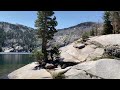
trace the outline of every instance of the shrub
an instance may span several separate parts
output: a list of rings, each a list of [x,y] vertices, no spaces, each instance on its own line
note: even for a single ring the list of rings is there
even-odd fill
[[[44,55],[41,50],[37,51],[39,50],[34,50],[32,53],[32,57],[39,62],[40,61],[42,61],[44,57]]]
[[[120,58],[120,47],[118,45],[114,45],[112,46],[107,46],[104,50],[104,55],[105,57],[114,58]]]
[[[82,40],[85,41],[89,38],[89,33],[88,32],[84,32],[82,35]]]
[[[60,53],[59,48],[56,44],[54,47],[53,45],[50,51],[49,49],[49,53],[52,60],[54,60],[56,58],[60,57]]]
[[[51,73],[52,78],[55,79],[64,79],[65,77],[65,75],[60,73]]]
[[[60,52],[58,47],[56,45],[54,48],[53,46],[54,53],[55,51],[55,56],[58,57],[60,56]]]
[[[90,36],[95,36],[95,32],[93,28],[90,32]]]

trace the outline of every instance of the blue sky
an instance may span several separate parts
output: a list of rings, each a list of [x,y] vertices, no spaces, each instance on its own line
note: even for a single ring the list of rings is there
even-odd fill
[[[103,11],[55,11],[55,15],[57,19],[58,23],[57,29],[67,28],[68,27],[73,26],[82,22],[92,21],[95,22],[103,22],[102,18],[103,16]],[[34,26],[34,22],[37,18],[37,14],[36,16],[37,11],[0,11],[0,21],[9,22],[14,24],[18,23],[16,24],[21,24],[31,27],[35,28]]]

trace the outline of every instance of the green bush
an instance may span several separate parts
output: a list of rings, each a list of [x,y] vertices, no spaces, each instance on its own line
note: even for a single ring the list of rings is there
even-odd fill
[[[35,50],[32,52],[32,56],[35,60],[40,61],[42,61],[44,57],[44,55],[41,50],[37,51],[39,50]]]
[[[50,54],[51,54],[53,58],[60,57],[60,55],[59,46],[57,45],[52,46],[52,49],[50,50]]]
[[[58,47],[56,46],[57,47],[53,47],[53,49],[55,53],[55,54],[58,58],[60,56],[60,52]]]
[[[86,41],[89,37],[89,33],[88,32],[84,32],[82,35],[83,42],[84,41]]]

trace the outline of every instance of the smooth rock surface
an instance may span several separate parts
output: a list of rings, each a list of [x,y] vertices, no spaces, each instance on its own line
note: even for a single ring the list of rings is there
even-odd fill
[[[88,61],[96,58],[97,57],[101,57],[103,55],[104,51],[104,49],[102,48],[96,48],[98,47],[92,44],[88,45],[81,49],[76,49],[78,48],[73,47],[75,43],[71,43],[73,44],[70,44],[67,46],[60,48],[61,52],[61,56],[60,54],[61,58],[63,58],[63,61],[68,62],[75,62]]]
[[[90,56],[87,58],[87,61],[96,60],[101,57],[102,57],[102,56],[104,53],[104,49],[102,48],[96,48],[95,51],[88,55]]]
[[[92,38],[91,37],[89,41],[92,42],[90,41],[95,41],[103,45],[103,46],[112,45],[116,45],[116,44],[120,45],[120,34],[110,34],[108,35],[96,36]]]
[[[73,43],[71,44],[70,44],[64,47],[60,48],[61,53],[60,56],[62,59],[63,57],[63,61],[66,62],[80,62],[80,61],[77,57],[78,53],[79,55],[79,50],[78,50],[72,46],[75,44]],[[77,55],[76,56],[76,54],[77,54]]]
[[[120,79],[120,62],[119,60],[111,59],[99,59],[101,60],[94,61],[90,61],[82,63],[72,67],[70,70],[65,73],[66,78],[69,79],[75,79],[73,78],[82,79]]]
[[[33,63],[27,65],[21,68],[14,71],[8,75],[8,78],[11,79],[52,79],[52,78],[51,74],[44,69],[37,70],[33,70],[33,68],[37,65],[34,61]]]
[[[85,47],[81,49],[75,48],[75,46],[80,45],[81,45],[81,42],[78,42],[76,41],[64,47],[60,48],[61,52],[61,58],[63,58],[63,61],[67,62],[71,61],[69,62],[74,62],[89,61],[94,60],[98,58],[98,59],[102,57],[104,52],[104,47],[108,46],[109,45],[116,45],[116,44],[120,46],[120,34],[110,34],[108,35],[97,36],[89,38],[89,40],[85,43],[87,43]]]

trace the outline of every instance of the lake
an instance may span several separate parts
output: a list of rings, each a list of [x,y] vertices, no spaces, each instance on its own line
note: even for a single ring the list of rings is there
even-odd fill
[[[23,66],[32,62],[33,62],[33,59],[29,56],[32,54],[28,53],[0,53],[0,79],[6,79],[8,74],[17,69]]]

